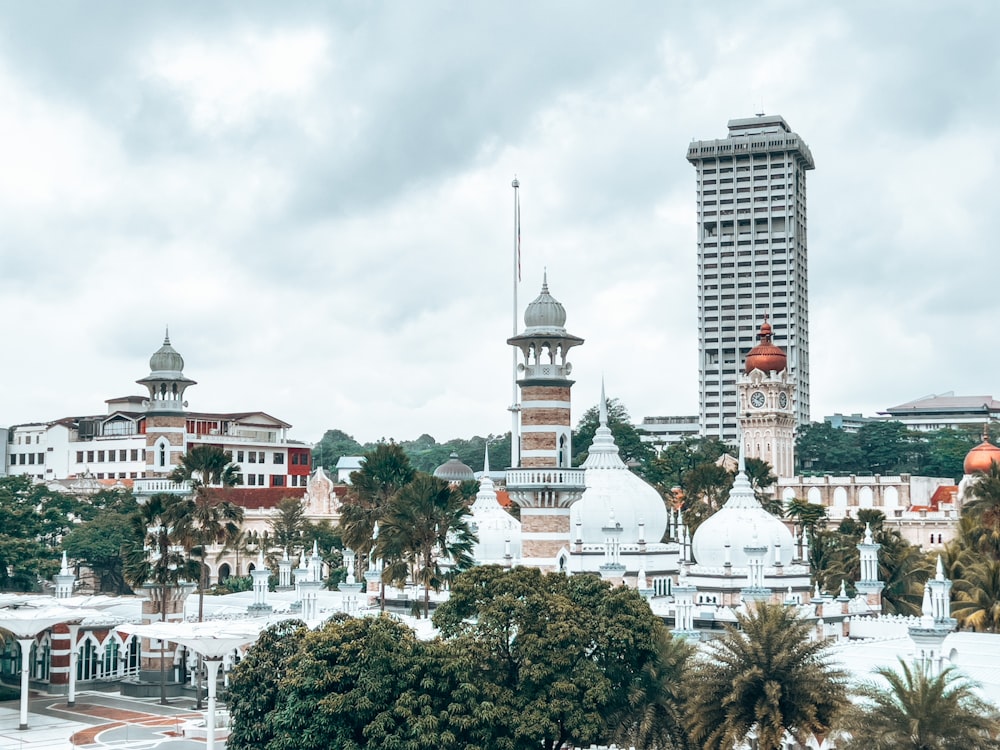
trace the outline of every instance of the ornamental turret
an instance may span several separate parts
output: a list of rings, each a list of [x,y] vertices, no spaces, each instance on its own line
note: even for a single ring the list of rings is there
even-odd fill
[[[146,410],[146,477],[163,476],[170,473],[179,463],[179,458],[185,451],[185,438],[186,426],[184,393],[187,387],[196,383],[183,375],[184,360],[172,346],[167,332],[162,346],[150,358],[150,375],[135,382],[146,387],[149,392],[149,400],[145,402]]]
[[[557,553],[570,542],[570,506],[580,498],[585,488],[583,469],[572,469],[571,418],[571,365],[566,358],[570,349],[583,343],[583,339],[570,334],[565,330],[566,313],[564,307],[550,295],[545,277],[539,296],[527,306],[524,316],[525,330],[506,342],[520,350],[524,361],[518,365],[521,412],[519,466],[508,469],[506,486],[511,499],[521,508],[523,564],[555,569]]]

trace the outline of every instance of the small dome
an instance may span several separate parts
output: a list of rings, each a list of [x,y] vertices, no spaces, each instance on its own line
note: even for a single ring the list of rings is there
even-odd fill
[[[741,461],[741,466],[726,504],[698,527],[692,540],[692,550],[698,565],[711,568],[723,567],[726,559],[725,545],[729,543],[729,559],[733,567],[746,567],[749,561],[744,547],[768,546],[771,550],[766,557],[767,565],[772,565],[774,560],[773,545],[781,544],[781,560],[784,565],[791,564],[794,542],[791,533],[782,521],[765,510],[756,498]]]
[[[500,506],[495,489],[487,466],[480,480],[480,489],[470,509],[469,523],[477,535],[477,541],[472,555],[478,564],[503,564],[519,560],[521,555],[522,541],[521,523]]]
[[[772,343],[772,327],[765,319],[758,335],[760,342],[757,346],[753,347],[746,358],[745,373],[750,373],[755,369],[765,372],[780,372],[785,370],[787,366],[787,358],[784,350]]]
[[[436,468],[433,473],[433,476],[448,482],[461,482],[475,479],[475,475],[472,469],[461,461],[456,453],[452,451],[448,461]]]
[[[182,372],[184,365],[184,361],[181,355],[171,346],[168,333],[165,337],[163,345],[151,356],[149,364],[151,372]]]
[[[542,288],[538,297],[527,306],[524,315],[524,321],[527,328],[564,328],[566,320],[566,314],[564,306],[550,295],[547,285],[547,275],[543,280]]]
[[[977,472],[984,472],[989,471],[993,462],[1000,464],[1000,448],[990,443],[988,435],[984,429],[983,441],[969,452],[965,458],[963,466],[964,473],[968,475]]]

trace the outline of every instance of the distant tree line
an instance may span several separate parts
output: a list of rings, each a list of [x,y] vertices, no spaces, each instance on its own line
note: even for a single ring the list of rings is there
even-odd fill
[[[805,475],[842,474],[894,475],[904,473],[924,476],[949,477],[958,480],[963,474],[963,462],[967,452],[981,441],[982,427],[945,428],[927,432],[911,430],[904,423],[889,420],[864,423],[856,433],[835,428],[828,423],[812,423],[799,429],[796,441],[796,470]],[[991,439],[995,440],[1000,429],[995,425],[990,425]]]

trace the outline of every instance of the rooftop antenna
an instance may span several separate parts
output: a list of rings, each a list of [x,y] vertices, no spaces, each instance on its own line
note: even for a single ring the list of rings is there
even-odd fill
[[[761,98],[758,108],[757,107],[758,111],[755,113],[757,117],[764,117],[765,113],[763,102],[763,99]]]

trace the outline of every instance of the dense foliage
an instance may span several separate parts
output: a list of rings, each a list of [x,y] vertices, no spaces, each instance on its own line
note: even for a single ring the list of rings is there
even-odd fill
[[[510,432],[503,435],[476,436],[469,439],[456,438],[440,444],[430,435],[424,434],[413,440],[406,441],[382,440],[372,443],[361,444],[351,436],[339,429],[330,429],[313,448],[312,454],[313,466],[323,466],[330,473],[342,456],[360,456],[373,450],[380,444],[394,444],[399,446],[415,470],[431,473],[439,466],[447,461],[452,452],[456,453],[461,461],[476,471],[481,471],[484,465],[485,449],[489,446],[490,464],[493,469],[507,468],[510,464]]]
[[[730,627],[721,638],[711,641],[693,671],[693,690],[688,708],[692,738],[697,747],[707,750],[729,750],[741,742],[753,729],[759,750],[777,750],[782,747],[786,731],[802,743],[811,735],[826,735],[846,701],[845,675],[827,661],[827,643],[808,639],[811,623],[797,619],[796,611],[779,605],[759,605],[748,613],[737,615],[738,628]]]
[[[586,576],[543,575],[535,570],[482,567],[457,577],[450,600],[434,616],[443,636],[427,642],[416,639],[409,628],[388,617],[353,619],[337,616],[315,632],[307,633],[296,623],[283,623],[266,632],[235,671],[229,695],[234,728],[228,746],[233,750],[281,750],[323,748],[432,748],[476,750],[552,750],[645,737],[649,748],[685,749],[680,681],[691,650],[671,637],[636,592]]]
[[[797,471],[807,474],[871,474],[890,475],[907,473],[925,476],[950,477],[957,481],[963,474],[963,463],[966,453],[981,441],[981,428],[973,426],[961,429],[946,428],[928,432],[911,431],[902,423],[889,420],[865,423],[857,432],[849,432],[832,427],[829,423],[812,423],[799,429],[796,441]],[[998,433],[996,426],[990,429]]]
[[[884,682],[865,682],[856,691],[861,700],[845,714],[841,727],[851,735],[843,747],[873,750],[936,750],[940,748],[961,748],[965,750],[986,750],[1000,746],[994,737],[1000,729],[996,708],[978,696],[976,686],[950,667],[935,675],[930,669],[920,664],[910,665],[901,661],[897,670],[882,666],[874,671]]]

